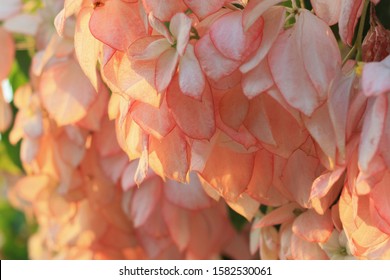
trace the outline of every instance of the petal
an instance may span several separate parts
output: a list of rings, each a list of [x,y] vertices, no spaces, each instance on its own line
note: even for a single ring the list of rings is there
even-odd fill
[[[134,226],[137,227],[142,226],[153,212],[157,204],[160,199],[162,192],[161,179],[156,177],[143,182],[139,188],[134,191],[131,207],[131,214]]]
[[[170,109],[177,124],[183,132],[188,136],[195,139],[210,139],[214,134],[216,128],[215,123],[214,108],[211,90],[208,84],[206,84],[204,92],[202,94],[202,100],[197,100],[187,96],[182,93],[179,86],[179,78],[176,74],[168,88],[166,97],[168,106]]]
[[[354,74],[348,76],[336,77],[332,85],[332,87],[329,93],[328,106],[330,118],[331,119],[335,134],[336,145],[341,156],[343,159],[345,156],[346,136],[348,111],[350,106],[349,107],[349,102],[352,92],[355,78]]]
[[[170,21],[173,15],[180,12],[184,12],[187,8],[183,2],[182,0],[142,0],[142,2],[144,6],[147,13],[153,12],[154,16],[158,18],[159,20],[164,21]]]
[[[390,205],[389,186],[388,188],[390,181],[390,172],[387,171],[380,182],[377,184],[375,186],[371,192],[370,195],[372,199],[375,208],[379,214],[381,218],[385,220],[388,225],[390,225]]]
[[[313,114],[309,117],[304,117],[304,122],[306,127],[314,139],[328,158],[331,166],[334,166],[336,161],[336,145],[335,136],[332,124],[330,119],[328,107],[326,103],[315,110]]]
[[[295,27],[291,29],[283,32],[275,42],[269,54],[269,64],[273,78],[280,91],[288,103],[293,107],[307,115],[311,115],[315,109],[320,103],[317,93],[307,73],[296,42],[294,34],[296,32]],[[294,65],[294,71],[292,71],[285,65]],[[295,82],[297,78],[297,73],[299,73],[299,83]]]
[[[164,193],[168,201],[175,205],[184,209],[195,210],[199,210],[211,207],[211,198],[207,196],[207,195],[203,189],[198,177],[195,173],[190,173],[190,180],[189,184],[184,184],[170,180],[167,181],[164,187]]]
[[[173,180],[181,182],[187,182],[187,176],[188,174],[190,161],[188,144],[178,128],[176,126],[167,136],[160,140],[155,139],[151,136],[150,145],[150,152],[149,159],[150,165],[154,171],[162,177],[167,177]],[[157,157],[158,162],[153,156],[154,153]]]
[[[330,211],[328,211],[323,215],[319,215],[313,210],[309,209],[309,210],[303,213],[296,218],[293,224],[292,230],[295,234],[309,242],[321,243],[325,243],[329,238],[332,233],[333,229],[333,224]]]
[[[157,108],[148,104],[138,102],[131,107],[130,112],[131,116],[136,123],[144,130],[152,135],[158,139],[165,137],[176,126],[169,111],[166,102],[163,102],[159,108]]]
[[[284,184],[285,188],[289,191],[296,201],[303,207],[307,208],[309,205],[309,201],[312,183],[317,176],[317,172],[319,164],[320,164],[318,159],[312,156],[308,155],[304,152],[299,149],[294,152],[288,160],[283,172],[281,180]]]
[[[179,57],[178,54],[175,49],[171,48],[166,51],[157,59],[156,66],[156,71],[155,84],[157,91],[161,93],[162,92],[168,87],[176,71]]]
[[[246,33],[243,29],[242,22],[242,12],[238,11],[235,11],[222,16],[214,22],[210,29],[210,37],[217,50],[229,59],[236,60],[242,60],[247,54],[248,49],[253,48],[254,41],[258,38],[262,31],[263,25],[263,19],[258,20]]]
[[[241,89],[240,84],[239,86],[225,92],[218,105],[219,109],[219,113],[221,117],[221,119],[226,125],[235,130],[238,131],[245,119],[247,115],[249,107],[249,101],[244,95]]]
[[[190,227],[190,216],[188,211],[184,211],[173,205],[169,203],[164,203],[162,211],[163,213],[164,219],[168,227],[169,232],[171,237],[177,246],[180,251],[183,251],[187,246],[191,236]]]
[[[302,56],[305,68],[306,71],[319,95],[322,99],[326,97],[328,90],[328,88],[335,76],[339,73],[341,66],[341,57],[337,41],[330,28],[321,20],[310,12],[306,10],[301,13],[297,21],[297,27],[296,38],[299,50]],[[319,49],[323,50],[322,52],[318,52]]]
[[[104,67],[103,70],[105,81],[113,92],[120,93],[125,97],[128,97],[151,105],[157,107],[161,104],[162,95],[158,94],[154,86],[155,72],[155,61],[138,61],[130,60],[128,56],[120,52],[116,52],[114,56],[110,60]]]
[[[240,71],[245,73],[253,69],[257,65],[265,58],[279,34],[284,26],[286,15],[284,7],[276,6],[272,7],[265,12],[263,16],[264,21],[264,25],[262,39],[261,43],[259,47],[254,54],[250,56],[248,60],[240,66]],[[245,17],[245,10],[244,15]]]
[[[210,38],[209,34],[205,34],[196,44],[195,47],[195,53],[204,72],[207,76],[216,81],[233,73],[240,65],[240,61],[231,60],[222,55],[215,47]]]
[[[270,125],[272,135],[267,135],[268,131],[264,128],[265,131],[257,132],[258,133],[263,133],[261,140],[265,148],[272,152],[285,158],[287,158],[300,146],[306,141],[308,135],[306,129],[298,123],[294,116],[281,105],[279,101],[277,101],[267,93],[256,97],[262,99],[264,103],[265,113]],[[256,102],[254,104],[250,106],[256,106]]]
[[[262,149],[257,152],[256,155],[253,175],[249,184],[246,192],[252,197],[263,204],[271,206],[278,206],[287,202],[287,201],[276,189],[273,185],[274,170],[274,159],[272,154],[266,150]]]
[[[291,238],[291,249],[292,257],[297,260],[327,260],[329,259],[326,253],[320,247],[317,243],[314,243],[308,242],[294,234],[293,234]]]
[[[91,105],[88,111],[88,113],[83,119],[78,122],[78,125],[89,130],[94,131],[98,131],[100,128],[102,122],[102,118],[106,115],[109,93],[108,89],[104,86],[101,86],[101,90],[100,90],[96,99]],[[102,83],[101,81],[98,82]]]
[[[265,12],[273,6],[283,1],[279,0],[253,0],[248,3],[248,4],[244,10],[243,19],[243,25],[245,30],[248,30]]]
[[[183,55],[186,49],[189,40],[191,27],[192,26],[192,22],[191,18],[190,18],[183,13],[177,13],[171,18],[170,25],[169,27],[172,34],[176,39],[176,47],[177,51],[181,57]]]
[[[156,59],[162,54],[166,51],[171,48],[171,45],[166,38],[162,38],[158,36],[156,36],[154,41],[153,41],[149,44],[147,46],[140,54],[133,54],[129,53],[130,57],[131,57],[137,60],[152,60]],[[144,40],[147,38],[142,38],[138,40]],[[151,38],[146,39],[149,41],[150,39]],[[140,42],[136,42],[134,43],[138,43]],[[129,48],[130,52],[131,48]]]
[[[245,96],[250,99],[256,97],[256,96],[272,87],[274,83],[272,75],[270,71],[267,59],[262,60],[257,66],[248,72],[243,75],[242,82],[242,86]]]
[[[204,169],[201,173],[201,176],[225,198],[226,200],[235,201],[240,194],[245,190],[249,183],[252,176],[254,161],[254,155],[250,153],[239,153],[221,145],[216,144],[211,153]]]
[[[205,89],[206,83],[204,74],[197,59],[195,55],[194,48],[192,45],[188,45],[186,50],[184,54],[180,59],[179,64],[179,82],[181,91],[186,95],[190,96],[196,99],[202,99],[202,94]]]
[[[364,121],[363,126],[359,149],[359,167],[363,170],[367,170],[369,166],[370,161],[372,160],[378,149],[381,137],[382,137],[387,109],[387,98],[382,94],[370,103],[369,101],[368,107]]]
[[[301,210],[300,206],[296,203],[289,203],[271,211],[271,212],[266,214],[263,218],[261,218],[259,222],[253,225],[254,228],[260,228],[287,223],[287,222],[292,221],[296,218],[296,214],[293,212],[297,210],[297,209],[301,211]]]
[[[248,112],[246,118],[244,122],[245,127],[260,141],[266,143],[270,145],[276,146],[275,140],[273,136],[270,120],[268,117],[266,108],[262,96],[258,96],[251,100],[250,99]]]
[[[89,26],[89,21],[93,11],[91,8],[83,8],[79,13],[77,19],[74,41],[75,47],[75,52],[79,63],[82,69],[85,74],[89,79],[97,92],[98,90],[97,63],[101,45],[99,41],[90,33]]]
[[[363,93],[367,96],[376,96],[390,92],[390,81],[389,77],[390,73],[390,54],[387,58],[380,62],[374,62],[365,64],[363,69],[362,78],[362,83]]]
[[[232,209],[239,214],[244,217],[249,221],[251,221],[258,211],[260,204],[261,203],[254,199],[246,193],[242,193],[237,199],[237,200],[233,202],[227,201],[227,203],[231,209]]]

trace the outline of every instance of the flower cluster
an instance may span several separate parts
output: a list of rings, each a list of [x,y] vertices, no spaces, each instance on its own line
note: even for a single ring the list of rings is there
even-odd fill
[[[346,258],[377,259],[390,258],[390,197],[388,186],[390,182],[390,40],[390,32],[383,27],[375,15],[375,6],[380,1],[356,0],[331,1],[311,0],[312,12],[306,9],[303,1],[282,5],[280,0],[223,1],[157,0],[47,0],[35,33],[38,51],[33,59],[31,85],[19,89],[15,96],[15,104],[19,109],[11,136],[15,143],[22,139],[21,156],[28,175],[17,184],[12,193],[13,200],[37,216],[41,228],[31,241],[32,248],[46,248],[33,257],[56,258],[215,258],[223,254],[236,258],[248,258],[259,250],[261,259],[335,259]],[[253,224],[247,240],[233,229],[226,214],[225,203]],[[6,69],[0,71],[4,79],[12,60],[13,42],[9,39]],[[371,28],[363,41],[364,22],[370,4]],[[340,43],[330,27],[338,23]],[[56,32],[45,25],[55,18]],[[339,45],[350,49],[344,60]],[[0,28],[0,36],[11,36]],[[10,7],[21,1],[9,0]]]

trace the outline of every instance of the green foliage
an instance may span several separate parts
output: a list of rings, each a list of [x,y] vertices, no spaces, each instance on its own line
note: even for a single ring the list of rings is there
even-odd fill
[[[29,234],[31,231],[28,226],[26,222],[25,216],[20,212],[11,207],[9,204],[4,201],[0,201],[0,257],[4,259],[28,259],[27,245],[27,241]]]

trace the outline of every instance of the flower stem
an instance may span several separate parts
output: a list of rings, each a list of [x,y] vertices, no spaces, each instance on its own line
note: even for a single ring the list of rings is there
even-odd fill
[[[343,65],[351,58],[353,57],[356,51],[356,46],[355,44],[344,58],[342,64]]]
[[[291,0],[292,4],[292,7],[295,11],[297,9],[297,5],[296,0]]]
[[[363,34],[366,17],[367,12],[369,3],[370,3],[369,0],[365,0],[359,24],[359,27],[357,36],[354,47],[356,47],[357,52],[356,59],[357,61],[361,61],[362,57],[362,48]]]

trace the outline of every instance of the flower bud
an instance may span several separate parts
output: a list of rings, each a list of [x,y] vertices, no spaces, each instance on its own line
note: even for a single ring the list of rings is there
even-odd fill
[[[363,61],[367,62],[380,61],[382,60],[390,54],[390,31],[385,29],[377,17],[375,10],[374,5],[371,5],[370,18],[370,29],[367,34],[363,42],[362,47],[362,53]]]

